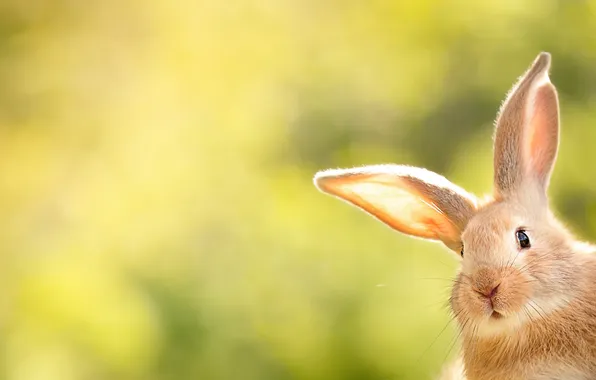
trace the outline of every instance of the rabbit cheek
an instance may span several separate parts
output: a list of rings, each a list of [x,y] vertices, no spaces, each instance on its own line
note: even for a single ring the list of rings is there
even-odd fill
[[[470,318],[475,315],[470,312],[469,297],[469,293],[470,285],[467,276],[465,276],[460,273],[455,280],[450,299],[450,303],[452,311],[460,326],[465,324]]]

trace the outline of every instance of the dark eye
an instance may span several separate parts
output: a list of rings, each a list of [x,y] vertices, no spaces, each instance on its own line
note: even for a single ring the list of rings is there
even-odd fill
[[[520,230],[516,232],[516,235],[519,245],[522,249],[529,248],[531,247],[530,239],[529,238],[524,230]]]
[[[462,259],[464,256],[464,249],[463,244],[460,252]]]

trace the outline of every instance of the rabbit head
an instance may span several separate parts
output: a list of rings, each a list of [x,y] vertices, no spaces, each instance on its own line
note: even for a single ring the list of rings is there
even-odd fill
[[[497,117],[494,144],[494,186],[492,196],[481,202],[476,197],[439,175],[424,169],[399,165],[377,165],[348,169],[334,169],[317,173],[313,181],[319,189],[361,209],[396,230],[409,235],[441,242],[461,258],[461,268],[452,288],[451,307],[464,335],[485,336],[511,334],[531,321],[564,307],[578,290],[573,281],[578,263],[573,254],[574,243],[570,236],[549,212],[547,191],[559,144],[559,111],[557,91],[549,80],[550,54],[541,53],[509,93]]]

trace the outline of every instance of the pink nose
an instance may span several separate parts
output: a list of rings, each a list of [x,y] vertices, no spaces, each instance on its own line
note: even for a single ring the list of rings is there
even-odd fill
[[[500,284],[498,284],[492,288],[488,294],[485,294],[487,297],[488,298],[492,299],[497,293],[498,289]]]
[[[492,287],[488,287],[483,289],[485,291],[478,291],[477,289],[477,293],[484,297],[485,297],[490,301],[491,305],[492,308],[493,304],[493,299],[497,294],[499,287],[500,284],[498,284]]]

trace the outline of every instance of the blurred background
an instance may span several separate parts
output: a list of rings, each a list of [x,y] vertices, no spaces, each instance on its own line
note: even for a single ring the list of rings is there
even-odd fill
[[[562,145],[550,192],[557,212],[579,237],[596,241],[596,3],[582,0],[417,1],[209,0],[138,1],[4,0],[0,4],[0,342],[0,378],[13,380],[128,379],[366,380],[431,379],[457,352],[454,330],[444,306],[459,259],[440,245],[401,236],[358,210],[316,191],[311,176],[320,169],[390,162],[423,166],[482,196],[492,187],[492,122],[507,91],[541,50],[553,53],[552,80],[559,90],[562,112]]]

